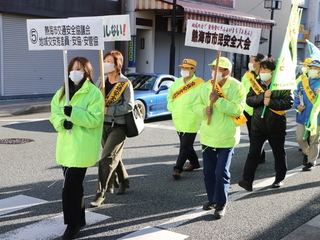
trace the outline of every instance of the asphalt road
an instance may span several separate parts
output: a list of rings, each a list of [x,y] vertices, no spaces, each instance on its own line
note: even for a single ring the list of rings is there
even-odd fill
[[[274,179],[274,166],[272,152],[267,143],[266,150],[266,163],[259,165],[254,184],[255,191],[250,193],[241,189],[237,184],[241,177],[248,150],[249,143],[245,126],[242,127],[242,136],[240,144],[236,147],[231,166],[231,186],[226,216],[220,220],[214,220],[212,212],[202,211],[201,207],[207,200],[203,180],[202,168],[190,173],[183,173],[180,181],[174,181],[171,176],[179,147],[178,138],[170,118],[153,119],[146,122],[146,129],[140,136],[126,140],[123,159],[130,176],[130,187],[124,195],[107,194],[106,203],[98,208],[88,208],[87,219],[89,223],[79,234],[79,239],[158,239],[175,240],[184,239],[201,240],[214,239],[229,240],[240,239],[253,240],[292,238],[287,235],[320,214],[320,169],[318,165],[312,172],[301,172],[302,154],[298,149],[295,139],[295,112],[291,110],[288,114],[288,126],[286,147],[289,171],[284,186],[279,189],[268,188]],[[57,135],[48,120],[49,112],[29,115],[0,117],[0,141],[9,138],[34,140],[24,144],[0,144],[0,239],[56,239],[63,228],[61,206],[61,189],[63,180],[61,168],[55,163],[55,144]],[[88,169],[84,183],[86,207],[94,196],[96,188],[97,166]],[[201,148],[198,135],[195,146],[202,165]]]

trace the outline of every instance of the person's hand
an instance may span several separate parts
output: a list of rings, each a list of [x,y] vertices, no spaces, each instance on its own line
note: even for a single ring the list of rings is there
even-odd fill
[[[104,112],[104,114],[107,114],[108,112],[108,107],[105,107]]]
[[[272,93],[272,90],[267,90],[264,94],[264,98],[270,98]]]
[[[319,87],[316,91],[316,94],[319,94],[320,93],[320,89]]]
[[[297,110],[300,112],[304,111],[305,107],[300,104],[300,105],[297,106]]]
[[[73,123],[71,121],[65,120],[63,124],[63,127],[67,130],[68,130],[72,129],[73,125]]]
[[[217,91],[215,90],[211,92],[209,96],[209,100],[214,103],[216,102],[216,101],[219,97],[219,95]]]
[[[206,106],[206,114],[207,116],[211,116],[212,114],[212,109],[209,105],[207,108]]]
[[[267,90],[264,94],[264,105],[268,106],[270,103],[270,99],[272,92],[272,90]]]
[[[270,97],[265,97],[264,100],[264,105],[268,106],[270,103]]]
[[[71,116],[72,108],[72,106],[64,106],[64,114],[69,117]]]

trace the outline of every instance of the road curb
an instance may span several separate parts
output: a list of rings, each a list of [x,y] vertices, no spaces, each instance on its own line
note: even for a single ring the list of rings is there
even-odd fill
[[[26,115],[30,114],[39,113],[50,112],[50,105],[46,104],[47,105],[36,105],[30,106],[20,109],[12,111],[0,111],[0,117],[6,117],[13,116]]]

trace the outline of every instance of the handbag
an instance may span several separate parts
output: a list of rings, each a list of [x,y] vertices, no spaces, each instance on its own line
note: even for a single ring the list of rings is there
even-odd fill
[[[144,129],[144,120],[140,111],[137,106],[134,106],[134,109],[130,112],[124,115],[125,117],[127,132],[127,137],[134,137],[139,135]]]

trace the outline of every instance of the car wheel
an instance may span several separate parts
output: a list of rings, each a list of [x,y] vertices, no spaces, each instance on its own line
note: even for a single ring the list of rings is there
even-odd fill
[[[137,106],[139,110],[142,115],[143,119],[145,119],[146,115],[146,109],[144,103],[140,100],[136,100],[135,102],[135,106]]]

